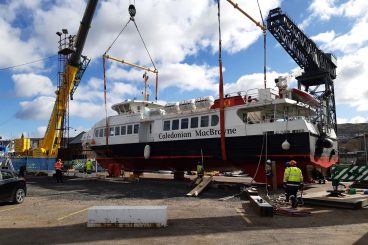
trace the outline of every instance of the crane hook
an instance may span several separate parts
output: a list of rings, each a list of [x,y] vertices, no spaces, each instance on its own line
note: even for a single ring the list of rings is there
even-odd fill
[[[132,20],[133,18],[134,20],[135,14],[136,16],[136,10],[134,5],[132,4],[130,4],[128,10]]]

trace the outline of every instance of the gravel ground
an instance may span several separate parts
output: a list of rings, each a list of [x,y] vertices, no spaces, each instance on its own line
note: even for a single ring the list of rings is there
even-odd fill
[[[291,217],[285,216],[259,217],[248,204],[243,210],[242,205],[245,201],[236,197],[223,202],[218,199],[239,193],[239,185],[217,185],[204,191],[198,198],[191,198],[184,195],[191,190],[187,187],[189,181],[181,181],[169,179],[149,179],[145,178],[138,181],[111,181],[88,178],[80,178],[68,177],[64,183],[57,184],[52,177],[28,177],[28,195],[25,202],[20,205],[0,204],[0,244],[266,244],[368,244],[368,209],[351,210],[311,207],[312,215],[307,217]],[[86,228],[87,208],[98,205],[168,205],[168,227],[164,228]]]

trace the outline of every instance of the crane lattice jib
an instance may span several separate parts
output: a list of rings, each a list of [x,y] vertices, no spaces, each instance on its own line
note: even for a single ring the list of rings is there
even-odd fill
[[[290,18],[286,14],[282,12],[280,8],[277,8],[270,11],[267,20],[267,28],[275,38],[301,68],[303,68],[305,72],[312,71],[320,71],[327,72],[332,80],[336,78],[336,65],[335,58],[330,54],[326,54],[320,50],[312,40],[306,36]]]

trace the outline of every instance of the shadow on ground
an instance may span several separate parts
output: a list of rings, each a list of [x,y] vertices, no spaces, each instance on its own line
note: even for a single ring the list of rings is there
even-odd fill
[[[49,198],[60,198],[59,194],[63,192],[63,198],[76,200],[80,199],[87,200],[90,198],[112,199],[131,198],[157,199],[183,197],[192,189],[188,187],[190,182],[184,180],[162,179],[141,179],[138,181],[127,182],[129,181],[112,181],[95,179],[66,177],[64,179],[64,183],[56,183],[55,179],[51,177],[29,177],[27,182],[28,196],[41,196]],[[217,188],[210,187],[203,192],[199,198],[204,198],[215,199],[236,194],[240,192],[240,186],[236,185],[216,185]]]
[[[339,222],[335,220],[327,220],[322,224],[317,222],[315,223],[311,222],[312,217],[303,218],[287,217],[291,220],[289,222],[275,218],[268,218],[258,217],[263,224],[246,224],[240,216],[235,216],[192,218],[187,218],[169,219],[167,228],[87,228],[85,223],[52,227],[26,228],[12,228],[0,229],[0,237],[3,244],[22,244],[29,243],[28,237],[32,237],[32,242],[49,244],[60,243],[66,244],[71,243],[89,243],[107,241],[112,241],[149,238],[153,241],[159,242],[164,237],[167,239],[181,237],[189,237],[192,235],[198,235],[199,233],[203,236],[213,234],[221,234],[234,233],[246,231],[250,232],[254,235],[261,231],[264,235],[280,233],[287,236],[287,233],[292,232],[291,228],[315,228],[304,233],[308,234],[313,231],[319,232],[314,229],[321,226],[331,225],[332,226],[346,224],[346,219]],[[368,232],[354,244],[367,244],[368,236]],[[353,223],[363,222],[363,220],[355,220]]]

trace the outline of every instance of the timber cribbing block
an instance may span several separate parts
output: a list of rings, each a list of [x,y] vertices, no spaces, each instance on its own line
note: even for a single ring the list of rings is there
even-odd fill
[[[256,211],[260,216],[272,217],[273,215],[273,207],[267,202],[259,196],[250,196],[250,204]]]
[[[87,227],[163,227],[167,226],[167,206],[95,206],[88,209],[88,220]]]

